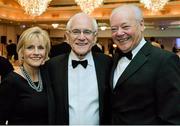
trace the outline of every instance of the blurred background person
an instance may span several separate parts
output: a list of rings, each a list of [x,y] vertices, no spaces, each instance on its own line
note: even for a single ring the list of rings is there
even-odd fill
[[[152,45],[156,47],[161,48],[161,45],[157,42],[159,41],[156,41],[154,37],[150,37],[150,41]]]
[[[8,74],[7,78],[1,83],[0,88],[0,120],[1,124],[8,120],[8,124],[13,125],[38,125],[53,124],[53,117],[51,117],[53,112],[53,96],[51,90],[50,83],[48,79],[48,76],[46,72],[40,71],[40,68],[48,58],[48,54],[50,50],[50,41],[47,32],[38,27],[33,27],[24,31],[21,35],[17,46],[17,50],[19,58],[22,64],[12,72]]]
[[[50,58],[63,54],[68,53],[71,51],[71,46],[69,45],[65,35],[64,36],[64,41],[58,44],[53,45],[50,52]]]
[[[104,53],[104,48],[98,41],[97,39],[97,41],[94,46],[93,46],[91,50],[94,52],[103,53]]]
[[[12,65],[9,61],[9,60],[1,56],[0,57],[0,84],[1,82],[10,72],[14,70],[13,66]]]
[[[6,45],[7,55],[7,59],[12,60],[18,60],[18,55],[16,51],[17,46],[16,45],[16,44],[11,41],[13,40],[9,40],[7,47]]]

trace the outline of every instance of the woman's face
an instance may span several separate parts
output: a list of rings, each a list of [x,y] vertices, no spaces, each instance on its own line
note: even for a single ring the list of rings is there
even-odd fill
[[[23,65],[25,65],[31,67],[38,67],[44,63],[46,56],[46,47],[44,43],[43,44],[43,40],[36,37],[36,38],[29,42],[26,42],[24,46],[24,48],[22,52],[24,60],[23,58]]]

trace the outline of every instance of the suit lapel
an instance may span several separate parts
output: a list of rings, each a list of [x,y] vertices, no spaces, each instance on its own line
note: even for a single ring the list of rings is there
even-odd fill
[[[61,66],[60,69],[61,67],[60,71],[62,71],[61,75],[62,77],[60,78],[64,79],[61,81],[64,82],[62,86],[63,86],[63,90],[61,91],[65,92],[63,94],[65,98],[64,99],[65,107],[66,115],[67,113],[66,118],[67,120],[65,121],[69,122],[69,107],[68,92],[68,61],[69,55],[70,54],[66,55],[64,60],[62,60],[60,66]]]
[[[94,61],[96,73],[98,86],[99,92],[99,94],[101,94],[100,90],[101,91],[100,89],[102,89],[103,83],[102,85],[103,79],[103,74],[101,68],[102,70],[102,66],[101,59],[100,61],[98,57],[94,52],[93,54],[92,52]]]
[[[61,107],[59,107],[59,111],[58,113],[57,120],[63,124],[68,124],[69,122],[69,110],[68,93],[68,60],[69,54],[67,54],[62,57],[62,56],[55,61],[59,63],[53,64],[58,66],[54,66],[54,68],[57,74],[55,74],[56,76],[56,80],[55,84],[57,84],[54,90],[56,90],[56,94],[57,93],[59,97],[58,98],[59,103],[58,105],[60,106],[61,103]],[[58,118],[61,118],[61,119],[60,121]],[[64,117],[62,118],[60,117]]]
[[[110,84],[112,91],[113,89],[113,82],[114,72],[118,63],[119,59],[118,57],[119,57],[117,53],[116,53],[114,57],[113,58],[113,64],[111,72],[110,76],[111,74],[110,79]]]
[[[137,71],[144,65],[147,60],[147,55],[151,54],[150,53],[150,46],[148,42],[141,48],[143,49],[140,49],[136,56],[135,56],[125,70],[122,74],[120,78],[119,78],[115,88],[116,88],[120,85],[125,81],[129,79],[127,78],[131,78],[129,77],[136,73],[136,71]]]

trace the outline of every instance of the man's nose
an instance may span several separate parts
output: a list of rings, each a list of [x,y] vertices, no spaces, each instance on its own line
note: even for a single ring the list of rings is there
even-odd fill
[[[123,29],[119,27],[117,31],[117,34],[120,35],[124,35],[124,30]]]
[[[83,32],[81,30],[80,36],[79,34],[79,38],[80,40],[84,40],[86,38]]]

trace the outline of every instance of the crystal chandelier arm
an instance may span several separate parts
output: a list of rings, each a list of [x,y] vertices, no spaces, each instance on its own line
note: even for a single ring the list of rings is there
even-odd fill
[[[140,0],[140,2],[144,4],[145,8],[146,8],[154,12],[156,12],[163,9],[166,4],[167,4],[169,0]]]
[[[25,13],[30,15],[33,16],[38,16],[45,12],[49,4],[52,0],[17,0],[20,5],[22,6],[25,11]]]

